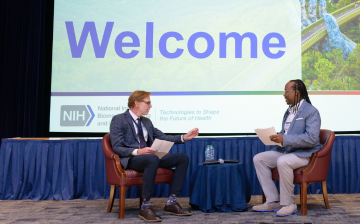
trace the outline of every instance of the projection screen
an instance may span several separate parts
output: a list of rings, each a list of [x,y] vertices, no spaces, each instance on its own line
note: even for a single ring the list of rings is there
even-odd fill
[[[359,87],[339,84],[336,88],[324,85],[324,73],[319,64],[323,58],[331,62],[332,58],[321,57],[326,54],[311,49],[303,52],[302,21],[302,9],[298,0],[279,0],[275,1],[255,0],[251,1],[239,0],[227,0],[223,1],[203,0],[194,1],[184,0],[163,1],[159,0],[106,0],[102,1],[88,0],[55,0],[54,9],[50,126],[50,132],[90,132],[103,133],[108,132],[112,116],[127,111],[127,97],[135,90],[143,90],[152,92],[151,96],[152,107],[148,116],[156,127],[166,133],[183,133],[195,127],[199,128],[201,133],[215,134],[222,133],[254,133],[254,128],[265,128],[274,126],[277,131],[281,131],[281,122],[287,106],[283,94],[285,84],[291,79],[301,79],[307,84],[312,103],[320,112],[323,127],[335,131],[360,131],[360,120],[356,115],[359,110]],[[339,73],[339,68],[326,73],[330,79]],[[310,57],[314,58],[313,73],[306,67],[311,68]],[[344,62],[351,64],[349,54]],[[346,83],[344,77],[339,77],[340,82]]]

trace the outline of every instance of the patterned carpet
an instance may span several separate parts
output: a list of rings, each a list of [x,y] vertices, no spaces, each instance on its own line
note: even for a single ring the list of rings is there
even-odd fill
[[[51,200],[39,201],[26,200],[10,201],[0,201],[0,223],[144,223],[144,221],[137,219],[139,199],[126,199],[125,220],[118,220],[118,200],[115,200],[115,204],[111,213],[106,212],[108,200],[86,200],[78,199],[67,201],[55,201]],[[295,196],[299,211],[296,216],[280,217],[274,217],[275,212],[262,213],[264,212],[251,212],[251,208],[248,212],[228,213],[204,213],[200,211],[192,211],[193,215],[189,217],[181,217],[166,215],[162,216],[164,203],[168,200],[165,198],[156,198],[151,200],[154,209],[163,219],[162,223],[265,223],[347,223],[360,223],[360,194],[341,194],[329,195],[330,210],[326,210],[323,200],[321,193],[320,195],[308,195],[308,216],[300,216],[299,196]],[[261,203],[261,196],[252,196],[249,206],[250,207]],[[185,208],[189,209],[189,198],[178,198],[178,202]]]

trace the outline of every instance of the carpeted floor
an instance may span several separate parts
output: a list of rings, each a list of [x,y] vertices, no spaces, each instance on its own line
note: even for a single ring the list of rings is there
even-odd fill
[[[62,201],[45,200],[43,201],[23,200],[13,201],[0,201],[0,223],[144,223],[144,221],[138,219],[139,199],[126,199],[125,220],[118,220],[118,200],[115,200],[115,204],[111,213],[106,212],[108,200],[88,200],[76,199],[78,200]],[[252,212],[250,208],[248,212],[224,213],[204,213],[200,211],[192,211],[193,215],[189,217],[181,217],[166,215],[162,216],[164,204],[168,200],[165,198],[156,198],[151,201],[154,209],[163,219],[162,223],[265,223],[347,223],[360,223],[360,194],[341,194],[329,195],[330,210],[326,210],[321,193],[318,195],[308,195],[308,216],[300,216],[299,196],[295,196],[299,211],[296,216],[280,217],[274,217],[275,212]],[[249,206],[250,207],[261,203],[261,196],[252,196]],[[189,209],[189,198],[178,198],[179,203],[185,208]]]

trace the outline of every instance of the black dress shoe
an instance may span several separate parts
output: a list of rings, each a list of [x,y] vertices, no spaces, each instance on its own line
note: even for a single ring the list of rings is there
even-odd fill
[[[145,220],[146,221],[154,222],[158,222],[162,221],[161,217],[156,214],[151,207],[149,207],[143,210],[140,210],[138,218],[141,219]]]
[[[165,205],[164,212],[164,214],[167,214],[181,216],[189,216],[193,214],[189,211],[184,211],[180,205],[176,202],[174,204],[170,205]]]

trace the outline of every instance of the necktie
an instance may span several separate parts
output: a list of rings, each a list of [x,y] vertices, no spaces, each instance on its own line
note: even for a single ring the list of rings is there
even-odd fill
[[[138,129],[138,134],[137,132],[140,142],[140,148],[148,147],[147,146],[147,145],[144,138],[143,131],[140,118],[137,118],[138,123],[136,124]]]

